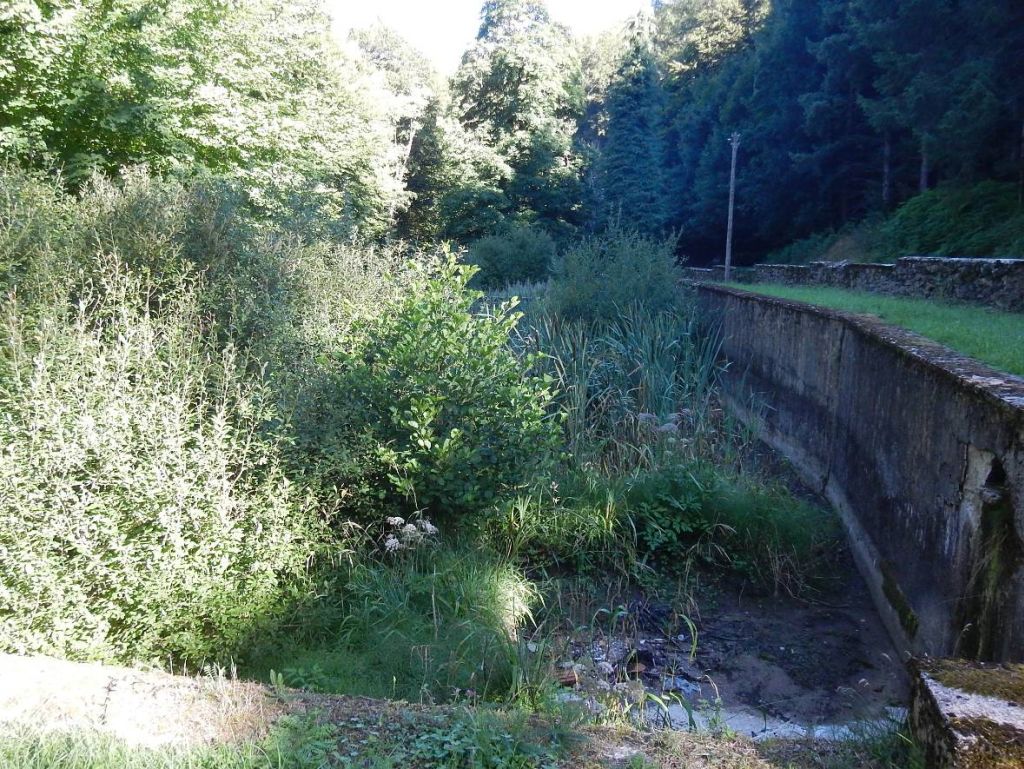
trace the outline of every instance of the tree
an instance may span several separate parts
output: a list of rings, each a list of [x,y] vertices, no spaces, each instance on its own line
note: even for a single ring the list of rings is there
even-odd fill
[[[598,219],[609,217],[618,218],[624,226],[645,233],[657,233],[665,229],[670,215],[670,188],[665,169],[667,154],[664,138],[665,96],[657,66],[650,47],[650,30],[647,18],[639,17],[630,25],[628,46],[619,62],[607,91],[605,110],[606,114],[603,139],[599,141],[599,155],[596,165],[596,204],[603,209],[596,212]]]
[[[422,130],[427,109],[443,88],[442,81],[427,59],[390,28],[379,23],[366,29],[351,31],[350,38],[358,47],[371,76],[375,81],[378,106],[387,117],[391,127],[395,149],[392,174],[395,184],[403,189],[406,185],[413,144],[418,133]],[[404,208],[411,200],[407,194],[393,196],[389,219],[394,220],[400,205]]]
[[[841,226],[870,208],[887,207],[891,201],[891,142],[884,131],[875,131],[861,107],[861,100],[873,96],[872,83],[876,73],[870,52],[849,28],[847,12],[848,0],[828,0],[822,3],[820,38],[808,42],[808,48],[820,67],[820,77],[811,89],[798,97],[804,113],[803,128],[810,140],[808,150],[795,159],[811,168],[817,180],[821,196],[830,206],[833,226]]]
[[[375,104],[377,94],[357,59],[345,54],[330,38],[328,20],[315,0],[226,3],[215,0],[122,0],[83,0],[77,3],[20,2],[0,13],[0,28],[13,42],[0,59],[0,147],[28,164],[61,167],[63,178],[75,186],[96,172],[115,175],[123,165],[145,164],[159,173],[211,172],[232,179],[244,189],[254,204],[271,214],[316,208],[348,230],[377,236],[385,231],[402,185],[391,172],[397,155],[387,116]]]
[[[555,234],[565,236],[580,223],[581,161],[574,149],[574,137],[583,109],[583,91],[578,52],[567,30],[551,20],[544,3],[533,0],[488,0],[482,8],[480,29],[476,41],[466,53],[452,82],[453,112],[467,132],[485,141],[507,164],[512,173],[500,188],[510,207],[508,215],[522,222],[537,222]]]
[[[497,231],[511,214],[511,202],[505,193],[514,172],[502,156],[477,132],[467,129],[452,114],[445,95],[435,97],[424,114],[423,125],[414,138],[411,147],[408,177],[408,190],[413,202],[400,222],[399,233],[414,240],[428,241],[440,238],[465,243]]]

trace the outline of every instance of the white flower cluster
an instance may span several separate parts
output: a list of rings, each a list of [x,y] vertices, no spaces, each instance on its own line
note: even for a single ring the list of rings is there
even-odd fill
[[[387,526],[391,528],[384,541],[384,550],[390,554],[400,550],[413,549],[429,542],[440,533],[438,528],[425,518],[419,518],[414,521],[407,522],[401,517],[393,516],[385,519]]]

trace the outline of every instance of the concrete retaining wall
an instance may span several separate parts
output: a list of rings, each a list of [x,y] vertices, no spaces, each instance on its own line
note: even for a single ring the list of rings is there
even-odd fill
[[[1002,374],[910,333],[858,316],[715,286],[697,286],[704,314],[722,324],[725,354],[730,361],[726,382],[727,397],[735,410],[754,419],[749,403],[762,402],[763,438],[789,458],[810,485],[821,491],[843,517],[860,567],[897,645],[912,653],[1016,661],[1024,659],[1024,413],[1024,379]]]
[[[733,280],[740,283],[775,283],[791,285],[821,285],[907,297],[943,298],[976,303],[1010,311],[1024,312],[1024,259],[987,259],[931,257],[905,257],[892,264],[875,264],[814,262],[808,265],[779,265],[765,264],[733,270]],[[724,267],[686,268],[687,275],[694,280],[724,280]]]

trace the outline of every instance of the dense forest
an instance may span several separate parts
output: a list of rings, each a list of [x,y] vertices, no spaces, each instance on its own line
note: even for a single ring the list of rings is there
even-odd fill
[[[562,719],[559,657],[582,629],[604,639],[636,632],[639,602],[657,603],[658,631],[696,650],[699,603],[737,585],[740,594],[830,601],[843,553],[837,520],[761,471],[753,431],[728,414],[719,396],[721,342],[679,281],[678,263],[712,264],[723,256],[732,135],[739,135],[735,244],[740,260],[887,259],[907,253],[1024,255],[1024,6],[1017,0],[667,0],[599,38],[578,40],[537,0],[485,0],[478,33],[450,78],[382,24],[337,37],[319,0],[0,0],[0,653],[194,669],[219,665],[273,686],[426,702],[497,706]],[[491,740],[493,723],[468,714],[455,730],[392,757],[334,766],[552,767],[570,740]],[[602,678],[600,717],[630,725],[650,693],[614,669]],[[887,731],[864,766],[893,767],[910,749],[906,738]]]
[[[328,34],[328,20],[315,3],[16,2],[1,16],[6,60],[0,73],[0,153],[55,172],[74,189],[92,174],[145,163],[154,173],[187,176],[201,173],[230,180],[267,215],[322,211],[333,228],[367,239],[450,240],[465,246],[494,234],[517,239],[516,251],[528,243],[541,263],[576,236],[602,230],[611,220],[649,234],[678,233],[678,254],[702,264],[720,256],[727,191],[730,134],[739,133],[737,247],[750,260],[814,235],[803,250],[820,255],[839,232],[852,235],[852,256],[897,255],[899,250],[975,255],[1024,252],[1020,209],[1024,172],[1024,8],[1012,0],[879,2],[875,0],[680,0],[656,3],[652,12],[596,39],[580,41],[551,19],[541,2],[493,0],[484,4],[477,38],[447,82],[397,35],[382,26],[356,31],[339,46]],[[948,223],[950,210],[969,220],[964,233]],[[544,268],[524,263],[509,278]],[[901,218],[885,230],[884,218],[895,211]]]

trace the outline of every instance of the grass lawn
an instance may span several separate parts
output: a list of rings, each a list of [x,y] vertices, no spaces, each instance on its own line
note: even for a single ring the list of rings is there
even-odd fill
[[[772,296],[815,304],[855,313],[874,315],[889,323],[912,331],[1006,372],[1024,376],[1024,314],[999,311],[973,306],[921,299],[902,298],[816,286],[788,286],[769,284],[741,284],[731,283],[730,287]]]

